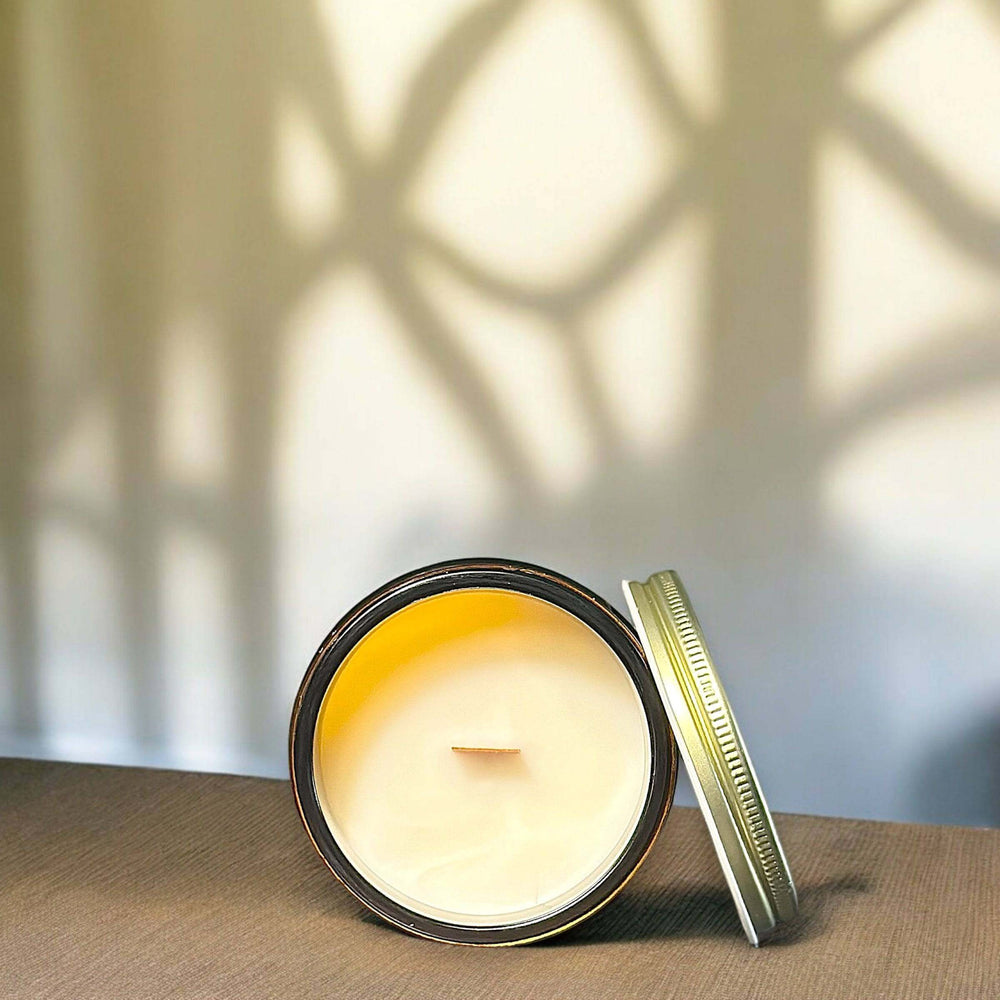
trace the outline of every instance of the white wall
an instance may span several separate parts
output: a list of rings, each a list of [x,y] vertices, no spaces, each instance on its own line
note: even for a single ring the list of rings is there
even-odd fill
[[[13,153],[0,184],[12,224],[0,234],[5,296],[2,623],[0,753],[284,774],[286,714],[314,647],[347,606],[393,574],[438,558],[477,553],[528,558],[575,576],[620,604],[618,580],[675,566],[688,581],[773,806],[782,810],[967,823],[1000,823],[1000,281],[1000,22],[992,5],[966,0],[710,3],[664,0],[493,2],[77,3],[36,0],[10,6],[0,25],[12,106],[1,140]]]

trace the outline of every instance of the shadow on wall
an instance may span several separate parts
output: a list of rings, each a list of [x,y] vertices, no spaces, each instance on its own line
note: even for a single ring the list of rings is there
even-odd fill
[[[471,81],[536,3],[496,0],[473,5],[443,31],[414,75],[391,138],[376,151],[358,138],[338,66],[313,3],[9,5],[0,36],[3,70],[21,117],[2,122],[16,170],[3,183],[13,222],[3,239],[5,295],[2,504],[11,733],[44,749],[49,729],[42,679],[62,626],[44,609],[59,551],[40,525],[99,548],[111,567],[131,740],[153,760],[168,742],[163,660],[173,637],[164,625],[164,533],[177,529],[218,555],[227,583],[233,647],[227,692],[235,707],[229,740],[240,768],[281,770],[289,690],[279,677],[275,440],[288,319],[320,277],[343,265],[364,269],[439,392],[460,414],[502,486],[503,502],[474,540],[485,550],[552,563],[613,596],[623,567],[654,572],[664,557],[683,569],[709,626],[719,623],[717,651],[731,667],[733,700],[744,709],[778,808],[995,823],[997,754],[974,734],[958,781],[941,772],[949,753],[926,746],[929,764],[886,724],[901,684],[929,690],[960,661],[996,661],[989,621],[943,599],[935,585],[874,578],[854,543],[829,526],[822,511],[821,476],[845,445],[890,418],[1000,381],[1000,315],[935,337],[941,349],[913,355],[830,414],[816,406],[812,374],[816,302],[816,158],[822,135],[834,130],[954,248],[995,273],[1000,266],[1000,220],[977,207],[880,109],[841,85],[846,70],[920,4],[892,3],[851,36],[834,38],[816,2],[724,3],[717,14],[722,110],[710,121],[693,110],[652,38],[644,7],[631,0],[599,1],[592,6],[633,67],[650,120],[680,139],[680,156],[664,163],[664,180],[581,272],[550,285],[510,279],[428,227],[411,209],[412,188]],[[631,451],[602,389],[601,373],[584,331],[591,310],[692,211],[708,223],[707,271],[700,318],[697,404],[684,438],[652,456]],[[578,488],[556,498],[544,490],[493,380],[422,281],[428,262],[481,297],[544,322],[563,359],[595,452],[594,473]],[[224,379],[219,461],[203,478],[165,475],[161,396],[164,330],[178,313],[199,316]],[[275,110],[287,93],[308,109],[338,175],[340,215],[327,234],[307,241],[291,231],[274,206]],[[91,425],[104,428],[115,450],[95,489],[71,496],[45,479],[51,459]],[[426,546],[419,511],[410,530],[387,540],[386,573],[408,568],[413,555],[450,556],[464,540],[448,534]],[[916,790],[878,761],[880,748],[893,760],[918,760]],[[66,608],[92,583],[83,571],[62,596]],[[776,727],[774,705],[793,706]]]
[[[914,798],[919,804],[917,810],[927,821],[954,824],[1000,827],[1000,717],[995,714],[985,717],[973,717],[957,729],[953,738],[930,748],[919,764],[915,778]]]

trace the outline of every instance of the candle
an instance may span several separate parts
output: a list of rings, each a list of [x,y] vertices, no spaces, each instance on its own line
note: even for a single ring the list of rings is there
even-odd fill
[[[577,895],[596,883],[618,856],[635,827],[650,779],[649,735],[638,694],[614,653],[590,628],[566,612],[535,597],[498,590],[464,590],[431,597],[400,610],[370,632],[352,651],[323,699],[315,745],[315,775],[324,814],[348,856],[386,894],[418,912],[460,922],[489,923],[519,921]]]
[[[647,851],[672,797],[676,757],[659,699],[634,635],[612,609],[577,585],[534,567],[464,562],[396,582],[348,616],[323,645],[303,686],[293,728],[293,770],[308,772],[308,782],[296,781],[302,815],[322,855],[357,896],[393,922],[427,936],[469,943],[507,943],[552,934],[591,913],[618,890]]]

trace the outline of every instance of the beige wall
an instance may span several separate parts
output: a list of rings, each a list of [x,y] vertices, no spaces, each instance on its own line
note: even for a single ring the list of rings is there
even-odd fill
[[[31,0],[1,6],[3,375],[0,752],[282,774],[289,702],[315,646],[342,611],[389,575],[437,558],[466,554],[516,555],[573,574],[618,602],[618,580],[673,565],[683,573],[700,611],[775,808],[907,819],[1000,823],[1000,22],[995,5],[965,0],[714,3],[631,0],[77,3]]]

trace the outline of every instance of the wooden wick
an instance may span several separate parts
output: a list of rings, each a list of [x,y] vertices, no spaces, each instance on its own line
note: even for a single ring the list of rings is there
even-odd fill
[[[450,747],[454,752],[461,753],[476,753],[499,754],[518,754],[521,752],[519,748],[508,748],[455,746]]]

